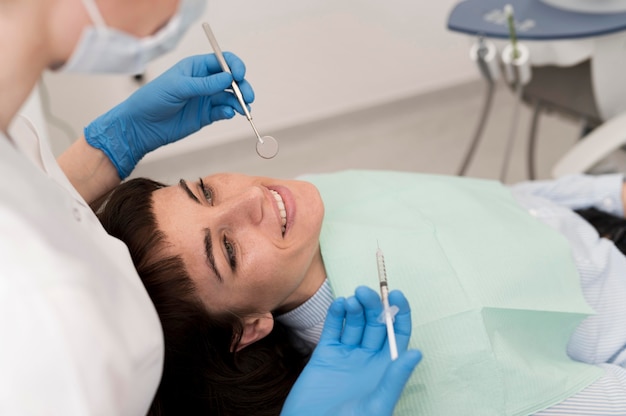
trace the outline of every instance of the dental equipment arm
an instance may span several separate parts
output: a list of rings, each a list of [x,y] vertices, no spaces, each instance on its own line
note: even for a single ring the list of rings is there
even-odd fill
[[[517,131],[517,127],[519,119],[520,107],[522,101],[523,87],[531,80],[531,69],[528,48],[524,45],[517,42],[517,38],[514,13],[512,5],[507,4],[504,9],[506,16],[510,42],[504,48],[501,56],[505,74],[507,80],[514,90],[516,98],[514,108],[504,155],[499,177],[501,182],[505,183],[509,167]]]
[[[389,294],[390,301],[399,308],[394,325],[399,353],[398,359],[391,361],[385,326],[377,320],[382,310],[380,296],[371,289],[363,286],[356,289],[355,296],[336,299],[330,306],[320,341],[309,362],[293,387],[280,415],[361,415],[368,416],[391,415],[406,383],[414,369],[421,359],[421,353],[417,350],[407,350],[411,331],[410,307],[403,294],[396,290]]]
[[[486,93],[480,117],[472,139],[457,173],[458,176],[465,176],[479,145],[492,105],[495,88],[495,81],[500,77],[499,64],[497,56],[497,50],[494,44],[480,37],[477,43],[473,44],[470,50],[470,58],[477,63],[480,72],[486,82]]]
[[[244,80],[245,67],[242,61],[234,54],[224,53],[233,75],[222,71],[217,59],[213,54],[192,56],[182,60],[158,77],[140,88],[126,100],[92,122],[84,130],[85,141],[91,146],[102,151],[115,167],[118,177],[94,181],[94,172],[101,173],[98,169],[82,172],[84,167],[67,165],[67,158],[60,158],[59,162],[64,170],[68,168],[70,180],[85,192],[98,195],[106,192],[108,184],[126,178],[145,154],[162,146],[183,138],[218,120],[233,118],[236,112],[243,114],[243,110],[238,100],[229,89],[234,78],[238,83],[244,100],[248,103],[254,102],[254,94],[250,85]],[[77,149],[73,149],[74,155],[83,153],[82,145],[77,143]]]
[[[560,158],[552,169],[552,177],[557,178],[565,175],[579,173],[584,173],[590,170],[595,164],[626,144],[626,112],[618,115],[608,120],[593,130],[583,138]]]

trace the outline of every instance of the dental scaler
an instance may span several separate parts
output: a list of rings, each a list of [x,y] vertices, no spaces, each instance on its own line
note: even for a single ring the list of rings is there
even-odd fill
[[[235,95],[241,106],[247,119],[255,132],[257,139],[256,150],[258,155],[263,158],[268,159],[275,157],[279,148],[277,140],[271,136],[265,136],[261,137],[252,120],[252,119],[237,83],[233,80],[231,86]],[[226,61],[214,35],[208,23],[204,22],[202,25],[206,35],[211,45],[215,55],[223,71],[226,72],[231,73],[230,69]]]
[[[389,292],[388,288],[386,271],[384,257],[382,250],[378,246],[376,253],[380,289],[383,306],[383,313],[381,317],[384,321],[386,325],[389,343],[391,359],[394,360],[398,357],[397,345],[395,335],[393,324],[394,315],[397,311],[390,307],[388,297]]]

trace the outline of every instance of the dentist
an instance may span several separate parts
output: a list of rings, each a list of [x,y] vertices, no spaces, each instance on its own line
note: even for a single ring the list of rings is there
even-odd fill
[[[163,341],[158,316],[134,269],[125,245],[106,234],[87,204],[126,178],[141,157],[155,148],[177,140],[217,120],[231,118],[242,109],[228,89],[233,77],[237,80],[248,104],[255,98],[251,87],[245,80],[245,64],[232,53],[225,56],[234,74],[223,73],[213,54],[186,58],[122,103],[90,124],[84,134],[56,162],[47,143],[39,141],[33,127],[21,120],[17,113],[46,69],[81,72],[140,73],[148,61],[172,49],[196,17],[201,16],[206,0],[0,0],[0,120],[0,415],[142,415],[147,412],[159,382],[163,361]],[[344,316],[336,312],[329,341],[324,343],[292,392],[286,414],[299,412],[299,400],[306,394],[308,400],[322,394],[316,390],[319,380],[338,380],[344,385],[358,385],[363,356],[358,345],[343,346],[338,332]],[[324,397],[330,409],[384,409],[389,414],[420,355],[409,353],[371,376],[381,384],[370,384],[356,394],[345,395],[338,384],[335,397]],[[387,354],[382,349],[368,354]]]

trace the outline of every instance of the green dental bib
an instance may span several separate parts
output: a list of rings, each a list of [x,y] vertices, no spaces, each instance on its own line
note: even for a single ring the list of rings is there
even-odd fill
[[[493,181],[421,174],[375,171],[348,171],[339,173],[303,177],[318,187],[325,205],[325,214],[320,241],[328,278],[336,296],[352,296],[357,285],[366,285],[378,290],[376,251],[378,244],[384,253],[390,289],[401,289],[410,301],[413,321],[412,347],[422,350],[424,357],[412,376],[396,409],[396,415],[462,416],[527,415],[551,406],[578,392],[602,375],[602,369],[568,359],[566,346],[573,329],[592,311],[584,301],[567,240],[516,205],[508,189]]]

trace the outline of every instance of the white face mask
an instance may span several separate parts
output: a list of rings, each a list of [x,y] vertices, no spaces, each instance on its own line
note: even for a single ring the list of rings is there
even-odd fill
[[[78,44],[69,60],[60,70],[64,72],[105,73],[115,73],[138,74],[143,72],[147,63],[157,57],[172,50],[192,23],[202,14],[207,0],[180,0],[177,13],[169,20],[167,24],[154,35],[142,38],[136,37],[119,30],[108,27],[105,23],[96,5],[94,0],[82,0],[92,20],[94,25],[84,29]]]

